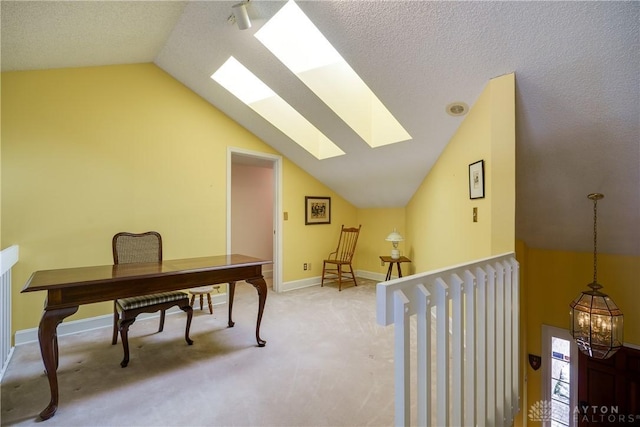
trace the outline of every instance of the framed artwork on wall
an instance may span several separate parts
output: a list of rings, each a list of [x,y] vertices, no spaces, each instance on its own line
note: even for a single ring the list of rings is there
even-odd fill
[[[484,176],[484,160],[480,160],[469,165],[469,193],[470,199],[477,199],[485,197]]]
[[[319,197],[305,196],[305,225],[324,224],[331,224],[331,197]]]

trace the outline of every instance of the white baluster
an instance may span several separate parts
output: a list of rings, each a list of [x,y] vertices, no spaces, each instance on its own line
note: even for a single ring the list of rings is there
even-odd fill
[[[504,309],[503,313],[504,331],[504,364],[503,369],[504,375],[504,418],[506,423],[511,424],[508,422],[511,418],[513,408],[511,391],[512,379],[512,362],[517,362],[512,360],[512,325],[512,285],[511,264],[504,260],[501,264],[504,266]]]
[[[431,413],[431,362],[432,364],[431,351],[431,294],[422,283],[416,286],[415,292],[417,303],[417,408],[417,422],[419,426],[425,426],[429,424]]]
[[[496,273],[495,302],[496,341],[495,366],[496,380],[495,378],[496,412],[495,426],[500,427],[504,425],[505,413],[505,374],[504,370],[505,362],[505,339],[504,304],[504,282],[505,274],[503,265],[499,262],[495,263]]]
[[[487,382],[486,378],[487,366],[487,309],[486,311],[487,304],[486,289],[487,275],[485,270],[480,267],[476,268],[476,303],[477,307],[476,316],[477,331],[476,344],[477,361],[476,394],[477,398],[476,407],[476,417],[478,425],[489,425],[487,417]]]
[[[475,320],[476,314],[476,308],[475,293],[476,283],[474,275],[468,270],[464,271],[464,299],[465,313],[464,317],[465,321],[465,332],[464,336],[465,354],[464,391],[463,395],[464,409],[464,425],[471,426],[476,426],[476,392],[476,376],[477,372],[476,365],[476,350],[475,346],[476,328],[476,324]]]
[[[464,337],[463,322],[462,286],[463,280],[456,274],[452,274],[449,282],[450,286],[451,306],[452,314],[451,318],[452,324],[452,329],[451,336],[452,344],[451,348],[452,354],[452,373],[451,388],[457,396],[452,397],[451,407],[452,411],[451,418],[452,425],[460,427],[463,423],[462,419],[463,403],[462,395],[463,385],[463,341]]]
[[[401,427],[410,425],[410,336],[409,313],[409,300],[403,291],[398,290],[393,292],[394,306],[394,327],[395,363],[394,367],[395,385],[395,425]]]
[[[490,264],[486,268],[487,275],[486,296],[487,333],[486,338],[486,367],[487,371],[486,376],[486,404],[487,426],[496,426],[496,288],[496,271]]]

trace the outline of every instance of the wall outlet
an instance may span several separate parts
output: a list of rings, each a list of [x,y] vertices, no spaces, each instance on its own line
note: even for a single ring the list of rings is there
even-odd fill
[[[308,269],[308,263],[304,263],[303,266],[303,270],[307,271]]]

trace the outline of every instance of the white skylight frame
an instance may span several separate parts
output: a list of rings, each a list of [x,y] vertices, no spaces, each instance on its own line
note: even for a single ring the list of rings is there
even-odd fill
[[[232,56],[210,77],[215,81],[272,124],[299,145],[320,160],[342,155],[346,153],[336,145],[319,130],[235,58]]]
[[[290,0],[267,22],[255,33],[255,37],[267,48],[371,147],[377,147],[413,139],[402,126],[304,13],[294,1]]]

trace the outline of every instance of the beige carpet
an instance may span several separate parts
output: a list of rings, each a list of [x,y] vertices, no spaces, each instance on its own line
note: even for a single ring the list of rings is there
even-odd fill
[[[340,293],[334,284],[322,288],[318,286],[279,294],[269,292],[260,336],[268,342],[265,348],[258,348],[254,337],[257,300],[255,289],[246,283],[238,283],[234,308],[235,328],[227,328],[227,305],[216,306],[213,316],[206,311],[195,310],[191,333],[195,345],[187,346],[184,340],[184,314],[168,315],[164,332],[157,334],[157,318],[136,322],[130,329],[131,360],[127,368],[120,368],[123,347],[110,345],[111,330],[107,328],[59,338],[60,364],[58,372],[60,391],[60,405],[55,416],[46,422],[37,422],[38,413],[48,405],[49,391],[37,343],[16,347],[1,386],[1,426],[234,426],[389,426],[393,424],[393,327],[384,328],[375,323],[375,282],[363,280],[358,287],[349,286]]]

